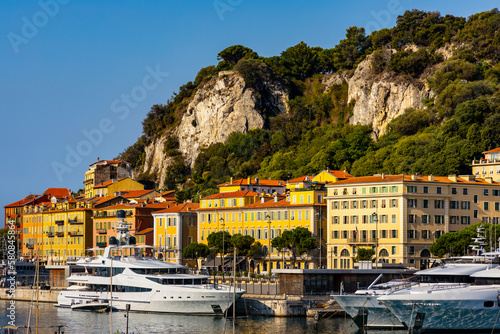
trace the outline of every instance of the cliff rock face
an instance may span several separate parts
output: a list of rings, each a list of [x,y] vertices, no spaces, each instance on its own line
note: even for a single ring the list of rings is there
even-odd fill
[[[192,166],[201,148],[207,147],[211,144],[225,141],[231,133],[236,132],[246,133],[250,129],[263,128],[269,116],[288,111],[287,94],[282,86],[275,83],[264,83],[262,91],[259,95],[252,89],[248,89],[242,77],[234,72],[228,71],[220,73],[218,77],[211,80],[197,91],[192,102],[188,105],[188,109],[177,129],[177,133],[180,143],[180,150],[187,159],[187,163]],[[266,109],[267,113],[262,110]]]
[[[396,117],[404,113],[406,109],[412,107],[416,109],[424,108],[422,100],[433,96],[433,93],[427,83],[426,79],[430,76],[428,72],[424,73],[420,78],[410,80],[400,75],[396,75],[388,71],[384,71],[380,74],[376,74],[372,67],[372,56],[370,55],[358,65],[352,77],[348,78],[346,73],[328,75],[323,80],[324,89],[327,90],[334,84],[339,84],[345,81],[348,83],[348,103],[354,102],[353,114],[348,121],[352,124],[372,125],[373,129],[373,136],[375,139],[386,133],[386,128],[390,121]],[[386,59],[390,59],[390,50],[387,50]]]
[[[188,165],[193,166],[196,158],[202,148],[207,147],[211,144],[225,141],[231,133],[236,132],[245,133],[252,129],[264,127],[270,116],[288,112],[288,91],[278,82],[260,82],[256,90],[247,87],[243,78],[234,71],[225,71],[198,88],[193,99],[189,104],[185,113],[179,125],[173,132],[157,138],[145,149],[146,157],[143,171],[157,175],[161,185],[165,177],[166,169],[173,159],[164,155],[164,144],[168,136],[176,136],[179,141],[179,150],[185,158]]]

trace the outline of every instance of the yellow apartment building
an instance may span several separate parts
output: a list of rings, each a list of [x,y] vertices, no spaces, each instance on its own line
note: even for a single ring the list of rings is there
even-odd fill
[[[199,203],[185,203],[177,205],[171,205],[165,209],[157,211],[152,214],[154,218],[154,246],[158,251],[158,258],[165,259],[165,261],[181,264],[186,264],[183,257],[183,251],[186,246],[193,242],[197,241],[197,215],[196,211],[199,207]],[[195,265],[194,261],[191,265]]]
[[[43,258],[50,264],[64,264],[76,262],[77,258],[85,256],[86,249],[92,248],[92,209],[86,205],[85,200],[77,201],[72,199],[59,203],[55,204],[49,209],[44,211],[43,242]]]
[[[261,194],[261,193],[272,194],[276,193],[279,194],[284,194],[286,190],[286,182],[281,180],[262,180],[257,177],[253,179],[249,177],[245,179],[240,179],[233,181],[232,177],[229,182],[218,185],[220,192],[251,191]]]
[[[469,225],[481,222],[497,222],[500,215],[500,184],[490,178],[478,179],[471,175],[461,176],[452,175],[447,177],[411,175],[381,175],[351,178],[328,185],[327,208],[328,225],[327,232],[328,258],[328,269],[348,269],[354,267],[353,260],[359,248],[370,248],[375,249],[375,262],[399,264],[416,268],[424,268],[432,257],[429,250],[433,242],[443,233],[460,230]]]
[[[347,179],[352,177],[352,175],[351,175],[345,171],[331,170],[324,170],[322,171],[312,178],[311,182],[316,182],[323,183],[323,184],[336,182]]]
[[[119,160],[100,160],[98,157],[98,161],[90,165],[84,176],[84,184],[85,198],[91,198],[95,196],[94,187],[96,186],[112,180],[118,180],[122,178],[132,178],[132,170],[131,165],[127,162]]]
[[[42,258],[43,246],[43,226],[44,224],[43,213],[47,206],[50,206],[50,202],[45,202],[34,205],[30,205],[23,207],[23,213],[22,218],[23,222],[22,226],[23,226],[22,240],[23,246],[21,253],[24,258],[29,260]]]
[[[116,180],[110,180],[98,185],[94,185],[93,192],[94,196],[105,197],[112,196],[116,196],[123,192],[139,190],[144,190],[144,185],[130,178],[123,178]]]
[[[479,178],[491,177],[494,181],[500,182],[500,147],[484,152],[484,158],[477,161],[472,161],[472,174]]]
[[[264,196],[252,191],[240,191],[229,193],[221,193],[209,196],[201,199],[198,211],[198,219],[199,223],[198,234],[198,241],[206,244],[209,233],[225,230],[231,235],[238,234],[249,235],[262,244],[264,253],[260,258],[256,258],[251,261],[249,270],[257,272],[267,271],[271,262],[270,269],[281,269],[290,264],[291,256],[288,252],[279,255],[269,244],[274,237],[280,236],[284,230],[291,230],[299,226],[308,228],[318,240],[318,250],[320,245],[325,245],[326,240],[320,241],[326,226],[326,204],[325,199],[326,191],[311,190],[309,191],[294,191],[284,196]],[[297,258],[296,266],[300,268],[317,268],[321,257],[319,251],[312,251],[310,255]],[[268,251],[271,248],[270,261]],[[323,256],[323,261],[327,260]]]

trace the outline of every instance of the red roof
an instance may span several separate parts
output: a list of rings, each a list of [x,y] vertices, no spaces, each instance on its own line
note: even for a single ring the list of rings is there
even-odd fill
[[[31,195],[31,194],[20,200],[15,202],[4,206],[5,208],[10,207],[14,207],[23,206],[28,203],[41,196],[42,195]]]
[[[344,171],[332,170],[326,170],[324,171],[332,175],[337,178],[343,178],[341,179],[348,178],[352,178],[353,176],[348,173]]]
[[[142,235],[150,233],[154,231],[154,228],[146,228],[146,229],[139,231],[136,232],[135,235]]]
[[[263,179],[265,180],[258,179],[258,183],[255,183],[256,179],[250,179],[250,183],[248,182],[248,178],[244,178],[246,179],[241,179],[233,181],[232,183],[228,182],[221,184],[217,185],[220,187],[235,186],[251,185],[270,186],[277,186],[275,187],[284,186],[285,182],[281,180],[269,180]]]
[[[67,197],[69,197],[68,198],[72,196],[70,190],[66,188],[48,188],[44,193],[44,194],[50,196],[48,197],[52,197],[54,196],[59,199],[61,199]]]
[[[203,200],[208,199],[226,198],[241,197],[247,197],[260,196],[260,194],[259,193],[247,190],[239,190],[241,191],[225,192],[212,195],[202,198]]]
[[[500,147],[493,149],[488,151],[482,152],[484,154],[489,153],[493,153],[500,152]]]
[[[308,176],[303,176],[289,180],[286,182],[291,183],[306,182],[310,182],[312,180],[313,176],[310,176],[306,175]]]
[[[134,190],[130,191],[123,191],[122,193],[122,197],[129,198],[133,198],[140,197],[147,194],[156,191],[154,190]]]
[[[155,214],[158,213],[168,213],[185,212],[189,212],[189,210],[193,211],[198,209],[199,207],[199,203],[182,203],[184,204],[180,204],[158,211],[156,211]]]

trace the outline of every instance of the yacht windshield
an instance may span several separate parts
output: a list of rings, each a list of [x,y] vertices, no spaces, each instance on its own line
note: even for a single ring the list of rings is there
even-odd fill
[[[182,274],[186,273],[186,269],[184,268],[130,268],[134,273],[144,275],[153,275],[172,274]]]

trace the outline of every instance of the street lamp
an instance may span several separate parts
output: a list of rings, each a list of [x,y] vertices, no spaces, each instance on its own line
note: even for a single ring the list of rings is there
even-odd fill
[[[377,261],[378,243],[378,215],[375,211],[372,215],[373,221],[374,222],[376,227],[375,240],[375,264],[377,267]]]
[[[270,213],[267,213],[265,218],[267,219],[267,223],[269,224],[268,231],[268,253],[269,261],[268,274],[272,273],[271,272],[271,218],[269,214]]]

